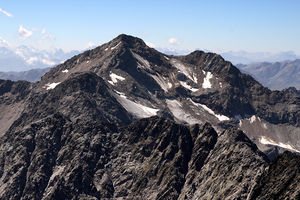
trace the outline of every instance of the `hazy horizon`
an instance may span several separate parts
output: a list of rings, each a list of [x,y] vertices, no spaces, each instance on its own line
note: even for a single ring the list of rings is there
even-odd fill
[[[276,2],[270,0],[264,1],[239,1],[235,0],[225,1],[174,1],[160,1],[142,2],[134,0],[129,2],[119,0],[115,1],[32,1],[20,2],[13,0],[0,3],[0,22],[2,26],[0,32],[0,46],[8,46],[12,48],[23,45],[45,50],[61,48],[65,51],[80,50],[93,46],[98,46],[112,39],[122,33],[129,34],[141,38],[148,44],[157,48],[178,51],[192,51],[196,49],[206,49],[218,53],[231,51],[235,52],[244,51],[256,53],[261,52],[279,53],[291,51],[300,56],[300,41],[298,41],[300,16],[298,9],[300,5],[299,1],[291,0]]]

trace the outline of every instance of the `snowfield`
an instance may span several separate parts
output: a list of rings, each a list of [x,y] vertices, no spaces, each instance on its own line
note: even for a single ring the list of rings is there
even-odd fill
[[[117,92],[118,95],[117,99],[122,106],[129,112],[135,116],[139,118],[145,118],[157,115],[157,113],[159,110],[160,109],[151,108],[140,104],[132,101],[128,99],[127,98],[124,94],[124,93]]]
[[[215,116],[219,121],[223,121],[230,120],[230,118],[224,115],[216,114],[215,113],[215,112],[206,106],[206,105],[198,103],[195,103],[193,100],[189,99],[194,105],[198,107],[200,106],[210,114]]]
[[[276,146],[287,149],[300,153],[300,151],[299,151],[293,147],[293,146],[289,144],[285,144],[280,142],[278,143],[269,138],[268,138],[264,136],[262,136],[259,140],[260,143],[267,145],[271,145]]]
[[[189,124],[194,124],[201,123],[201,121],[195,118],[191,115],[186,112],[186,111],[182,109],[182,106],[180,102],[176,100],[166,100],[167,105],[171,112],[179,121],[183,121]]]

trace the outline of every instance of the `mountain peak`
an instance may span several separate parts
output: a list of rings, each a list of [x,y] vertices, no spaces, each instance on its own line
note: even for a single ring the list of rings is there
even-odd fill
[[[142,46],[146,47],[146,46],[145,42],[141,39],[140,38],[129,35],[123,34],[121,34],[119,35],[110,42],[111,43],[116,43],[118,44],[119,42],[124,43],[122,44],[126,47],[133,48]]]

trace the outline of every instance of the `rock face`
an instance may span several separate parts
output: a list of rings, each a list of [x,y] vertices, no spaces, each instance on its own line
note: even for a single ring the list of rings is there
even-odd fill
[[[271,164],[264,175],[260,178],[259,183],[254,187],[253,194],[250,199],[300,199],[300,157],[296,155],[289,152],[285,152],[276,159]]]
[[[23,111],[26,104],[26,99],[30,92],[31,86],[29,82],[23,81],[14,82],[7,80],[8,81],[2,80],[0,80],[0,108],[1,112],[0,117],[0,136],[2,136],[9,128],[15,120],[17,120]]]
[[[1,125],[0,150],[0,199],[187,199],[247,199],[261,195],[261,182],[269,183],[269,160],[252,141],[260,145],[278,146],[295,152],[299,151],[299,96],[293,92],[273,92],[262,86],[251,77],[243,74],[230,63],[225,61],[219,55],[198,51],[186,56],[168,56],[146,46],[144,42],[140,39],[125,35],[121,35],[110,42],[72,58],[52,69],[37,83],[0,81],[0,121]],[[296,163],[298,156],[287,157],[291,162]],[[286,191],[287,195],[295,195]]]
[[[118,128],[114,125],[97,122],[80,121],[75,123],[59,114],[55,114],[16,131],[10,133],[1,139],[1,160],[1,199],[71,199],[75,197],[82,199],[100,199],[104,198],[113,199],[122,197],[129,199],[193,199],[206,198],[213,199],[224,198],[233,199],[238,198],[245,199],[255,183],[255,178],[260,177],[268,162],[266,156],[260,152],[254,144],[240,131],[233,129],[226,131],[219,137],[210,124],[196,125],[189,127],[161,118],[155,117],[139,120],[126,127]]]

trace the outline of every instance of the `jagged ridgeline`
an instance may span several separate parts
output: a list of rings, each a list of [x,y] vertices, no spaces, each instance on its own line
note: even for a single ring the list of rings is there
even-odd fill
[[[300,106],[298,93],[286,91],[272,91],[264,87],[250,76],[242,73],[234,66],[216,54],[197,51],[185,56],[172,56],[163,54],[147,46],[141,39],[126,35],[121,35],[106,44],[73,57],[49,71],[36,83],[4,81],[0,80],[0,199],[299,199],[300,193],[299,157],[300,143]],[[285,152],[277,158],[277,154],[287,150],[292,152]]]

